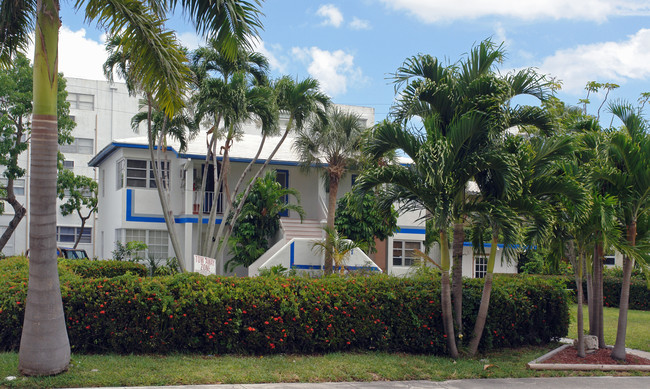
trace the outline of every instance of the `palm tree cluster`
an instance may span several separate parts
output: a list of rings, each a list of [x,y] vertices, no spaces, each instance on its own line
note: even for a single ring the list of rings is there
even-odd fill
[[[603,131],[597,125],[597,120],[568,109],[549,109],[549,101],[553,101],[553,82],[532,69],[524,69],[514,73],[500,74],[495,67],[504,55],[503,48],[487,40],[473,47],[467,56],[455,64],[444,64],[429,55],[419,55],[406,60],[393,76],[398,97],[390,118],[374,128],[364,150],[375,161],[396,150],[410,158],[409,164],[379,164],[363,171],[357,180],[356,189],[362,192],[381,186],[387,194],[381,202],[386,207],[398,202],[401,211],[420,211],[427,224],[427,235],[435,237],[441,255],[437,260],[441,270],[443,322],[449,354],[455,359],[459,354],[456,339],[463,339],[461,293],[452,295],[452,289],[462,291],[461,260],[466,227],[471,231],[474,251],[484,255],[484,240],[490,241],[483,295],[468,346],[471,356],[477,352],[487,317],[498,243],[503,243],[503,260],[511,260],[524,248],[546,249],[557,257],[575,262],[576,281],[599,263],[602,275],[602,251],[611,247],[625,253],[625,275],[631,272],[634,259],[644,259],[640,249],[634,248],[640,227],[646,224],[648,186],[647,125],[638,112],[623,104],[610,104],[610,111],[624,123],[622,129]],[[596,305],[602,306],[602,286],[598,289],[598,272],[589,272],[593,274],[590,290],[590,312],[598,312]],[[541,107],[516,105],[512,100],[521,95],[530,95],[543,103]],[[624,321],[629,284],[629,278],[623,282],[621,317]],[[450,231],[453,231],[454,279],[448,277],[451,269]],[[619,321],[619,334],[624,348],[625,324]],[[597,331],[597,317],[595,313],[591,328]]]

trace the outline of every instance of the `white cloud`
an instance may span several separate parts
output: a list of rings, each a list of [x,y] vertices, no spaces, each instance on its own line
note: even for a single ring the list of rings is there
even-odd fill
[[[426,23],[446,22],[464,19],[474,19],[489,16],[508,17],[525,20],[550,19],[558,20],[563,19],[587,20],[601,22],[612,16],[621,15],[648,15],[650,11],[650,4],[645,0],[502,0],[496,1],[474,0],[441,1],[421,0],[381,0],[388,8],[407,12]]]
[[[588,81],[624,83],[633,80],[646,80],[650,78],[650,29],[641,29],[636,34],[629,36],[627,40],[616,42],[605,42],[583,45],[570,49],[559,50],[553,55],[544,59],[539,67],[541,72],[549,74],[563,81],[563,90],[568,92],[577,93],[581,92]]]
[[[367,30],[371,28],[370,23],[368,20],[358,19],[360,18],[354,17],[353,16],[353,20],[349,23],[350,28],[351,28],[355,30]]]
[[[253,41],[253,50],[262,54],[268,59],[269,63],[270,69],[276,71],[281,74],[286,73],[288,65],[288,61],[286,57],[281,54],[276,54],[282,52],[282,47],[278,45],[272,45],[269,47],[266,46],[265,42],[259,39]]]
[[[322,90],[331,96],[340,95],[346,93],[349,84],[364,82],[365,79],[360,68],[354,66],[354,56],[341,50],[332,52],[315,47],[307,48],[300,48],[294,47],[291,52],[304,63],[308,63],[308,71],[311,76],[319,80]]]
[[[493,41],[494,41],[497,45],[502,43],[502,42],[507,46],[511,46],[512,41],[511,43],[509,40],[506,35],[506,31],[502,24],[503,23],[498,22],[495,26],[495,32]]]
[[[205,39],[201,38],[194,32],[177,32],[177,39],[182,45],[190,50],[195,50],[201,46],[205,46]]]
[[[337,28],[340,27],[343,21],[343,16],[339,9],[335,6],[331,4],[325,4],[320,7],[317,11],[317,15],[325,18],[322,24],[325,25],[330,25]]]
[[[103,37],[101,42],[96,41],[86,37],[86,30],[83,28],[77,31],[73,31],[65,26],[61,26],[59,36],[59,72],[63,73],[65,77],[90,79],[95,80],[104,80],[106,79],[103,73],[102,66],[107,57],[107,52],[105,51]],[[34,47],[32,42],[28,50],[28,56],[33,59]]]

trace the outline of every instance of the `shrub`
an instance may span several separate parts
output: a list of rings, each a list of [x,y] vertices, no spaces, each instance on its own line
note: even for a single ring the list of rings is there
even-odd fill
[[[60,263],[66,266],[75,273],[84,278],[102,278],[106,277],[110,278],[126,274],[128,272],[132,273],[139,276],[144,276],[148,274],[146,266],[137,263],[129,262],[124,262],[113,260],[102,260],[98,261],[84,260],[69,260],[60,260]]]
[[[275,353],[306,353],[369,349],[399,352],[446,354],[439,298],[440,292],[439,277],[398,278],[382,275],[359,277],[327,277],[322,279],[273,277],[239,278],[217,277],[188,273],[162,277],[144,278],[130,273],[112,278],[83,279],[64,266],[60,266],[62,295],[70,340],[75,352],[161,353],[185,351],[215,354],[232,353],[262,354]],[[484,351],[498,347],[543,343],[566,335],[568,328],[568,305],[565,291],[555,281],[532,277],[495,279],[490,312],[481,346]],[[26,290],[27,265],[25,259],[0,262],[0,271],[8,274],[0,283],[0,350],[17,349],[22,323],[24,294]],[[465,325],[471,329],[480,300],[482,280],[467,280],[464,286]]]
[[[645,280],[638,278],[631,279],[629,305],[629,309],[638,310],[650,311],[650,290],[648,284]],[[607,307],[619,308],[622,278],[609,276],[603,276],[603,305]],[[575,290],[576,288],[575,281],[565,278],[567,287],[573,291],[574,296],[576,295]],[[587,281],[583,280],[583,290],[585,293],[585,301],[587,298]]]

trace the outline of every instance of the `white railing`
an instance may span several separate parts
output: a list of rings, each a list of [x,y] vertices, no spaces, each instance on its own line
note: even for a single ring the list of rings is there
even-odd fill
[[[203,205],[203,214],[209,214],[213,206],[217,206],[217,214],[223,214],[223,194],[224,193],[220,192],[215,203],[215,192],[209,192],[204,192]],[[199,211],[199,200],[200,192],[196,191],[198,192],[194,192],[194,196],[193,213],[198,215]]]

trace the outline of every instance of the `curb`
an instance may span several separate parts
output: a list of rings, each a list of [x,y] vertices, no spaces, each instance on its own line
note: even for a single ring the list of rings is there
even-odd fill
[[[650,365],[614,365],[610,364],[606,365],[600,364],[556,364],[542,363],[546,360],[552,357],[556,354],[572,346],[571,344],[566,344],[554,350],[526,364],[528,368],[534,370],[578,370],[583,371],[590,370],[613,371],[650,371]],[[645,358],[647,358],[647,353],[631,349],[625,350],[630,354]]]

